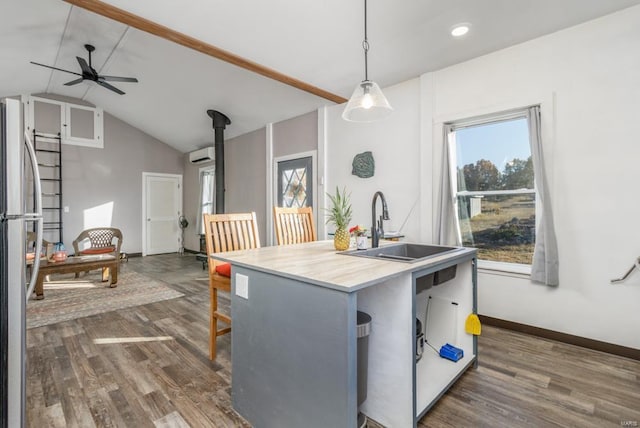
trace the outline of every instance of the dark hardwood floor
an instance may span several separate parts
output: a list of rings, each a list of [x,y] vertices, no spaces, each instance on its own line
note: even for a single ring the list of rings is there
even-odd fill
[[[29,427],[240,427],[249,426],[231,407],[230,335],[218,339],[218,357],[216,363],[208,360],[208,296],[207,273],[193,255],[162,255],[133,258],[121,265],[123,271],[132,270],[164,281],[183,293],[183,297],[28,330],[27,345],[27,418]],[[420,427],[614,427],[640,425],[640,362],[496,328],[484,327],[479,343],[479,367],[468,371],[419,423]],[[111,343],[95,344],[98,338]],[[228,306],[228,296],[221,304]]]

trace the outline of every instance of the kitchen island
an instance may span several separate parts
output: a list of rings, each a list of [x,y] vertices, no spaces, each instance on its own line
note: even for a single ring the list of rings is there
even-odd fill
[[[357,401],[356,314],[358,310],[368,313],[373,318],[369,340],[368,393],[360,411],[386,426],[401,427],[416,426],[417,421],[468,367],[476,363],[477,338],[464,332],[464,321],[467,315],[476,311],[476,250],[463,248],[410,263],[344,255],[336,252],[331,240],[310,243],[216,254],[214,258],[232,263],[232,392],[234,409],[256,427],[356,427]],[[464,357],[456,363],[442,358],[427,345],[420,360],[416,362],[416,319],[420,320],[428,343],[438,349],[447,342],[464,350]]]

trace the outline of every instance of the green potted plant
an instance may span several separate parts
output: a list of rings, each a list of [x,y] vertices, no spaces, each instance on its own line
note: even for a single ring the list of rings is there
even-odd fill
[[[350,243],[350,235],[347,229],[352,217],[352,210],[349,196],[344,188],[343,188],[342,194],[337,186],[335,195],[327,194],[331,201],[332,205],[331,207],[327,209],[328,213],[326,222],[335,224],[334,245],[335,249],[341,251],[348,250]]]

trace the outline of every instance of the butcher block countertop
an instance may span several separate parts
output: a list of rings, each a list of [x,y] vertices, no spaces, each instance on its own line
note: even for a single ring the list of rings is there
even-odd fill
[[[212,258],[230,263],[234,266],[239,266],[298,280],[309,283],[346,292],[354,292],[393,277],[424,269],[456,259],[462,261],[471,259],[475,255],[476,249],[462,248],[458,251],[431,257],[425,260],[411,263],[345,255],[336,251],[332,240],[327,240],[301,244],[265,247],[257,249],[212,254]],[[395,245],[392,243],[381,243],[381,245]]]

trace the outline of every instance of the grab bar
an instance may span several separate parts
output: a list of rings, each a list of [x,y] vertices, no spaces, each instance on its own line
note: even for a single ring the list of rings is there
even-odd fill
[[[611,285],[612,284],[622,282],[626,280],[634,270],[635,268],[640,269],[640,257],[638,257],[635,261],[634,263],[624,275],[620,278],[610,280]]]

